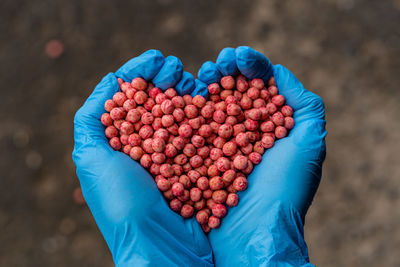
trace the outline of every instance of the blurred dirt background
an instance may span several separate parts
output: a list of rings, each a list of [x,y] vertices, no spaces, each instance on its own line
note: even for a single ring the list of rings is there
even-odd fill
[[[0,78],[1,87],[0,128],[0,266],[113,266],[111,256],[87,207],[73,202],[73,190],[79,185],[71,157],[73,146],[73,115],[104,74],[115,70],[127,60],[151,48],[160,49],[166,56],[171,54],[181,58],[187,70],[195,74],[204,60],[214,60],[222,48],[228,46],[249,45],[264,53],[275,63],[280,63],[292,70],[307,88],[320,95],[326,103],[328,136],[327,141],[328,150],[321,185],[306,220],[305,235],[309,248],[311,262],[319,266],[400,266],[400,165],[398,153],[400,149],[400,31],[400,0],[386,1],[350,0],[301,1],[259,0],[255,1],[167,0],[150,1],[36,0],[1,0],[0,5]],[[64,52],[60,57],[53,59],[46,56],[45,47],[52,38],[63,42]]]

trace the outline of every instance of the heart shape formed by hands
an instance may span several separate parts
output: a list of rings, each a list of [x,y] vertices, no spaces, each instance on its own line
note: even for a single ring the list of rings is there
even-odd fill
[[[238,206],[239,198],[236,192],[247,190],[247,176],[253,171],[254,165],[260,164],[263,152],[273,146],[275,139],[283,139],[294,126],[293,109],[285,103],[285,98],[279,94],[273,76],[265,85],[263,80],[256,78],[249,81],[244,75],[240,74],[235,77],[231,76],[222,77],[218,83],[208,84],[209,100],[200,95],[193,96],[188,95],[180,96],[173,87],[163,91],[138,76],[131,81],[118,80],[121,91],[114,94],[113,98],[105,102],[106,113],[102,114],[101,121],[106,128],[105,133],[112,148],[121,151],[137,161],[152,174],[159,189],[168,201],[171,209],[179,213],[185,218],[191,218],[196,212],[196,218],[206,233],[220,225],[220,221],[227,213],[227,206]]]

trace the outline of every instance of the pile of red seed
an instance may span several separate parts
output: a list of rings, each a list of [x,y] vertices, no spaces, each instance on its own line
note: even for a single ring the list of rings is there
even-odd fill
[[[191,218],[197,210],[196,218],[205,232],[219,227],[220,221],[227,213],[227,206],[237,206],[239,198],[236,192],[246,190],[248,183],[246,177],[252,172],[254,165],[259,164],[265,151],[273,146],[276,139],[284,138],[294,126],[293,109],[285,103],[285,98],[279,94],[273,76],[266,87],[262,79],[247,80],[243,75],[223,77],[219,83],[209,84],[208,89],[210,95],[208,101],[198,94],[193,98],[189,95],[179,96],[173,87],[163,91],[141,78],[136,78],[130,83],[118,78],[121,91],[105,102],[106,113],[102,114],[101,121],[106,127],[105,133],[112,148],[121,151],[137,161],[152,174],[159,189],[168,201],[170,208],[185,218]]]

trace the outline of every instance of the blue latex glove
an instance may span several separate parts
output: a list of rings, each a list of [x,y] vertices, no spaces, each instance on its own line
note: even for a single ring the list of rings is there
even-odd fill
[[[248,78],[262,78],[266,83],[273,74],[279,91],[287,100],[287,104],[293,107],[294,111],[295,126],[287,138],[276,141],[275,146],[267,151],[263,156],[262,161],[248,178],[249,184],[247,191],[237,193],[241,199],[237,207],[230,208],[227,217],[223,219],[220,228],[210,232],[209,237],[214,254],[214,262],[216,266],[314,266],[309,263],[307,247],[303,235],[304,218],[320,182],[322,164],[324,160],[326,151],[324,139],[326,135],[324,115],[324,105],[320,97],[306,90],[291,72],[281,65],[273,66],[267,58],[260,53],[248,47],[238,47],[237,49],[229,48],[223,49],[215,63],[209,62],[204,63],[198,74],[199,79],[195,91],[203,95],[207,95],[207,84],[219,81],[222,76],[229,75],[236,75],[240,72]]]
[[[182,63],[175,57],[164,58],[160,51],[150,50],[140,56],[130,60],[115,73],[110,73],[106,75],[82,107],[76,114],[74,122],[75,147],[73,153],[73,159],[77,168],[77,172],[85,199],[108,245],[117,266],[213,266],[212,251],[208,241],[201,228],[194,218],[185,221],[180,215],[173,212],[168,206],[150,174],[139,164],[123,153],[115,151],[109,146],[100,118],[104,111],[104,102],[112,97],[119,89],[117,77],[129,80],[140,76],[147,80],[153,80],[154,85],[164,90],[170,87],[175,87],[180,94],[191,93],[195,86],[193,75],[182,71]]]

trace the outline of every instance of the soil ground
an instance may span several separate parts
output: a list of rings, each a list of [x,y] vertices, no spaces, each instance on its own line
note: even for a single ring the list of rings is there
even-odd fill
[[[181,58],[187,70],[195,74],[204,60],[214,60],[221,49],[227,46],[249,45],[264,53],[275,63],[283,64],[293,71],[306,87],[321,96],[326,103],[327,119],[327,155],[321,185],[306,219],[305,237],[309,246],[311,262],[319,266],[400,266],[400,166],[399,162],[400,140],[400,74],[400,34],[398,28],[400,20],[400,1],[336,0],[312,1],[279,1],[257,0],[253,1],[169,0],[148,1],[34,0],[2,0],[0,4],[0,81],[1,85],[0,130],[0,266],[113,266],[112,258],[87,207],[75,204],[72,199],[73,188],[79,186],[71,156],[73,145],[73,116],[103,75],[116,69],[127,60],[151,48],[157,48],[167,55],[171,54]],[[65,46],[65,53],[59,59],[49,59],[44,52],[45,44],[52,39],[59,39]]]

